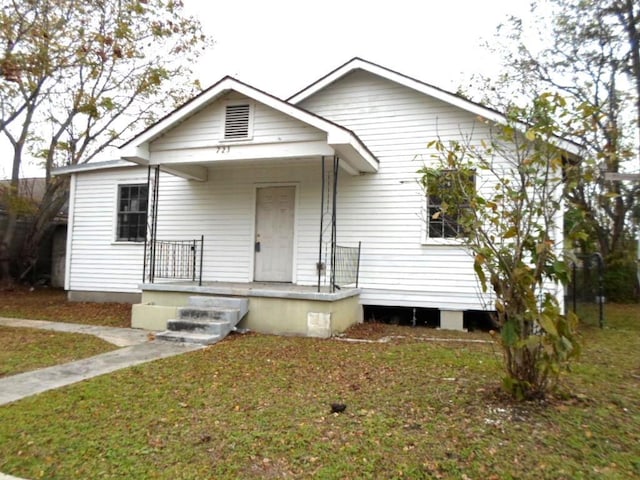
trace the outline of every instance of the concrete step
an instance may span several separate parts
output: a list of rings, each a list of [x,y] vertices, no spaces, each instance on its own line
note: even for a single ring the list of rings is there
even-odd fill
[[[235,325],[239,322],[242,317],[239,310],[235,308],[211,307],[199,307],[190,306],[177,308],[178,320],[197,320],[204,321],[217,320],[229,322],[230,324]]]
[[[204,333],[212,335],[226,336],[231,330],[232,326],[230,322],[221,320],[208,320],[186,319],[176,319],[167,321],[167,329],[170,331],[181,331],[197,333]]]
[[[156,339],[159,340],[175,342],[199,344],[206,345],[210,345],[222,340],[223,336],[204,333],[181,331],[167,331],[156,334]]]
[[[248,311],[248,299],[239,297],[201,296],[190,296],[187,304],[192,307],[212,308],[217,307],[223,308],[238,309],[240,312],[240,319],[244,317]]]
[[[248,299],[235,297],[193,296],[189,298],[189,306],[177,308],[177,319],[167,321],[167,330],[156,335],[157,339],[169,341],[204,344],[205,345],[215,343],[230,333],[248,311]]]

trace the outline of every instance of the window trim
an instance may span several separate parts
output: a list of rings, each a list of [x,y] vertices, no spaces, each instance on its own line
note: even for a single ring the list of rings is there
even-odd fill
[[[222,124],[220,139],[221,142],[229,143],[234,142],[244,142],[253,140],[253,135],[255,103],[249,100],[231,100],[223,103],[223,107],[221,117],[221,126]],[[226,138],[227,112],[227,108],[233,106],[239,106],[242,105],[247,105],[249,109],[247,131],[247,136],[245,137]]]
[[[115,199],[114,218],[113,222],[114,228],[113,244],[125,245],[138,244],[144,244],[146,240],[148,226],[149,204],[148,182],[137,179],[136,180],[118,181],[115,186]],[[147,209],[144,211],[145,215],[145,236],[141,239],[132,239],[120,238],[120,216],[122,212],[120,210],[120,204],[122,187],[132,187],[134,186],[143,187],[147,189]],[[139,210],[134,213],[143,213]]]

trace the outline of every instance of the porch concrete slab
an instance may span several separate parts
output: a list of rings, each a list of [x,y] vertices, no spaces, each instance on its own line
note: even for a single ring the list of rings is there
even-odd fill
[[[193,282],[163,282],[161,283],[147,283],[138,285],[143,292],[143,303],[148,297],[147,292],[171,292],[218,295],[237,297],[265,297],[333,302],[346,298],[357,296],[361,293],[361,289],[348,287],[330,293],[327,287],[322,287],[319,293],[316,286],[300,285],[289,283],[263,282],[250,282],[246,283],[232,282],[203,282],[201,286]]]
[[[149,341],[92,357],[60,365],[45,368],[0,379],[0,406],[27,397],[53,389],[58,388],[128,367],[204,348],[200,345],[154,341]]]
[[[59,322],[55,322],[38,320],[20,319],[0,317],[0,326],[34,328],[62,332],[87,334],[96,336],[104,340],[117,346],[122,347],[140,344],[148,341],[149,332],[135,329],[103,326],[98,326]]]

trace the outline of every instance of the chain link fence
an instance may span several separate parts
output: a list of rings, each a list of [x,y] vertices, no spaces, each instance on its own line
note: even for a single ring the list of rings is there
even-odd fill
[[[598,252],[590,255],[578,255],[571,264],[571,282],[568,286],[567,291],[567,309],[576,313],[581,320],[588,323],[597,324],[601,327],[604,326],[606,297],[604,291],[604,266],[602,258]]]

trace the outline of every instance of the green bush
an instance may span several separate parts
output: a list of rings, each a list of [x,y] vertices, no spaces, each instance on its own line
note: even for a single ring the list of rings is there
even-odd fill
[[[632,260],[626,259],[617,259],[609,261],[605,269],[604,276],[604,289],[606,300],[618,303],[638,302],[638,288],[637,281],[636,266]]]

